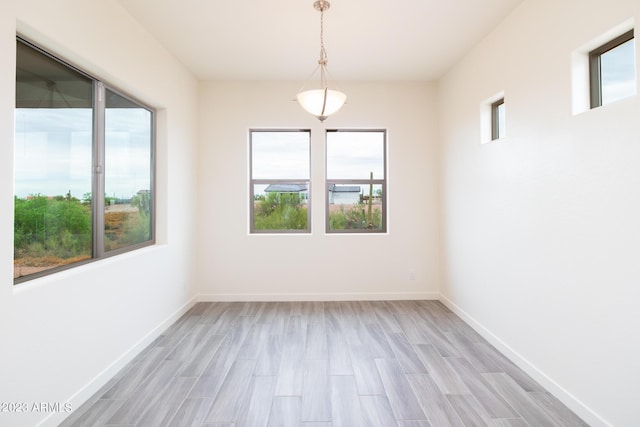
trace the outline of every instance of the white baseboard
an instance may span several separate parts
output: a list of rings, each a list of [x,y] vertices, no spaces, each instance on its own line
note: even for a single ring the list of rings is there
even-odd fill
[[[561,386],[521,355],[515,351],[506,343],[452,301],[440,293],[439,300],[452,311],[462,319],[484,338],[488,341],[515,364],[551,393],[587,423],[593,427],[612,427],[612,425],[604,420],[569,392]]]
[[[92,397],[97,392],[118,372],[159,336],[170,326],[174,323],[184,314],[197,303],[198,297],[194,296],[142,338],[120,357],[108,366],[88,383],[68,399],[65,402],[71,403],[72,407],[76,410]],[[74,412],[68,413],[61,412],[57,413],[53,413],[37,425],[40,427],[57,426],[65,419]]]
[[[206,302],[272,302],[279,301],[283,302],[296,301],[372,301],[395,300],[437,300],[440,295],[438,292],[398,292],[396,293],[311,293],[289,294],[284,293],[262,294],[199,294],[198,301]]]

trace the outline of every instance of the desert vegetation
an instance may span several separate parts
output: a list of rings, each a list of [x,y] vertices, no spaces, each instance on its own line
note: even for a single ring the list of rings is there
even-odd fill
[[[329,218],[329,226],[330,230],[382,230],[382,215],[380,206],[372,206],[371,212],[367,203],[361,202],[360,203],[349,205],[335,205],[330,207]]]
[[[296,193],[285,193],[269,192],[262,196],[257,196],[254,206],[254,230],[303,230],[307,228],[308,222],[308,213],[306,204],[303,203],[303,199],[301,195]]]
[[[92,257],[93,243],[93,234],[91,193],[85,194],[81,200],[69,194],[51,197],[38,194],[22,198],[15,196],[14,201],[14,278],[51,268],[81,261]],[[105,250],[111,250],[148,240],[151,232],[150,221],[150,193],[141,191],[127,203],[117,204],[122,201],[105,198]]]
[[[254,230],[303,230],[307,228],[308,217],[307,212],[308,207],[301,195],[294,193],[283,193],[271,192],[256,197],[254,204]],[[382,224],[381,201],[372,199],[366,200],[362,196],[360,202],[348,205],[331,205],[329,211],[329,225],[331,230],[382,230]]]

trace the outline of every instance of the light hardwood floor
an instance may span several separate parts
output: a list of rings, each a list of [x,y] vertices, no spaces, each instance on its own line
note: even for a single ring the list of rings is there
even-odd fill
[[[120,372],[100,391],[66,420],[62,426],[99,426],[322,427],[351,427],[544,426],[587,426],[577,416],[496,350],[458,317],[437,301],[401,301],[359,302],[200,303],[195,306]]]

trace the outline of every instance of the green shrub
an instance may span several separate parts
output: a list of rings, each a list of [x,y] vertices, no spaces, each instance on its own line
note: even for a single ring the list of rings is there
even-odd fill
[[[303,203],[303,199],[298,193],[278,193],[272,192],[267,194],[255,204],[254,211],[254,228],[257,230],[290,230],[306,229],[308,222],[307,208]]]
[[[366,205],[362,203],[346,206],[341,204],[337,210],[329,213],[329,226],[331,230],[358,230],[371,229],[382,230],[382,216],[380,208],[374,208],[372,211],[371,220],[369,223]]]
[[[14,258],[35,258],[52,257],[64,259],[91,254],[92,248],[92,224],[90,207],[82,204],[79,200],[68,195],[49,198],[41,195],[37,195],[22,199],[15,197],[14,202]]]

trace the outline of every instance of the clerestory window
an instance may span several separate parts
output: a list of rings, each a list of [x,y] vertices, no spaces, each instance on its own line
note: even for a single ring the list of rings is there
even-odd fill
[[[589,64],[591,108],[602,106],[636,94],[636,76],[634,31],[630,30],[620,36],[589,52]]]

